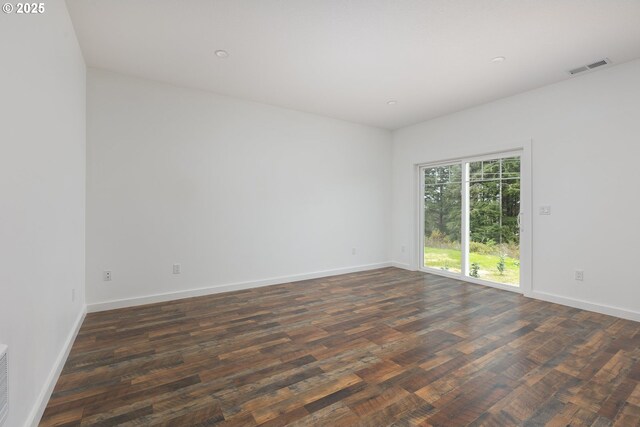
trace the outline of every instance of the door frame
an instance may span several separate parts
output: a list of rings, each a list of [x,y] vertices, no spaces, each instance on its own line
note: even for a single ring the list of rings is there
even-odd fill
[[[415,267],[420,271],[464,281],[519,293],[529,297],[532,292],[532,219],[533,212],[532,205],[532,176],[531,163],[532,141],[527,140],[517,144],[511,144],[499,149],[480,153],[473,153],[457,157],[421,162],[414,165],[414,171],[416,178],[416,198],[417,222],[415,230],[418,236],[417,258]],[[519,154],[521,163],[520,184],[520,207],[521,211],[520,224],[520,283],[518,287],[466,276],[466,253],[462,252],[462,265],[460,274],[445,271],[424,266],[424,234],[422,228],[424,224],[424,176],[421,172],[421,168],[448,164],[468,162],[501,157],[506,154]],[[467,197],[463,194],[462,203],[461,227],[464,232],[468,227],[466,215],[468,212]],[[466,233],[461,233],[461,240],[467,238]]]

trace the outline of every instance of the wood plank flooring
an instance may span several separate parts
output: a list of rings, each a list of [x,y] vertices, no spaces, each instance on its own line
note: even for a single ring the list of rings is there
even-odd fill
[[[640,426],[640,323],[634,322],[526,298],[512,293],[422,273],[388,268],[372,271],[91,314],[86,317],[40,425],[45,426],[216,426],[520,426]]]

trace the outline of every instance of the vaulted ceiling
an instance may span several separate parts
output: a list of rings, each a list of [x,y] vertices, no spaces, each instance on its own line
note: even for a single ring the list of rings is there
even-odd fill
[[[227,95],[389,129],[393,129],[570,78],[567,70],[607,57],[616,64],[640,57],[640,0],[157,0],[66,0],[87,65],[187,87],[203,89]],[[215,56],[216,49],[228,52],[226,59]],[[505,57],[503,62],[492,62],[494,57]]]

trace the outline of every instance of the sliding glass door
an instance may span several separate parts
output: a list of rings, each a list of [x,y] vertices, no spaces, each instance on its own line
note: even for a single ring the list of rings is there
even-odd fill
[[[423,258],[425,267],[434,268],[457,273],[462,273],[461,240],[462,200],[462,164],[456,163],[423,168],[424,186],[424,254]]]
[[[466,277],[473,281],[519,286],[520,279],[521,158],[519,153],[507,153],[487,157],[464,159],[443,164],[427,165],[420,168],[422,187],[421,191],[422,207],[421,227],[423,239],[422,267],[427,271]]]

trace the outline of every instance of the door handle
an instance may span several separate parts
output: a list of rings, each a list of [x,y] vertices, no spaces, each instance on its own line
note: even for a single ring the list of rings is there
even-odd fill
[[[517,217],[517,225],[521,233],[523,230],[521,226],[521,218],[523,214],[524,213],[520,212]]]

